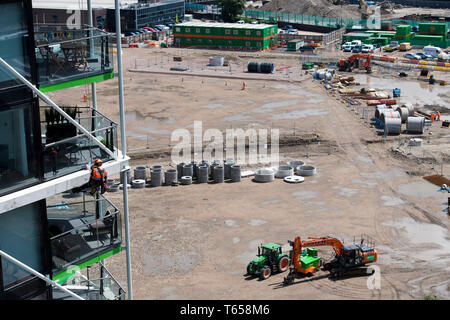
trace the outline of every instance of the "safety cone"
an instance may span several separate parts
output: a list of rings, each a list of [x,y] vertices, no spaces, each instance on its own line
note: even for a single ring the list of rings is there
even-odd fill
[[[83,96],[84,103],[85,102],[87,101],[87,97],[85,93]]]
[[[245,90],[245,82],[243,82],[242,90]]]

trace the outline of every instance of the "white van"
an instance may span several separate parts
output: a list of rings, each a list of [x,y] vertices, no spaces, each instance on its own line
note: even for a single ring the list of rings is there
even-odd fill
[[[362,53],[370,53],[374,52],[374,48],[373,45],[368,44],[364,44],[362,47]]]
[[[423,53],[429,55],[430,55],[434,58],[438,58],[440,56],[444,59],[449,59],[450,56],[445,53],[444,52],[441,48],[432,46],[425,46],[423,49]]]
[[[361,40],[354,40],[351,42],[352,46],[361,45],[362,45],[362,44]]]

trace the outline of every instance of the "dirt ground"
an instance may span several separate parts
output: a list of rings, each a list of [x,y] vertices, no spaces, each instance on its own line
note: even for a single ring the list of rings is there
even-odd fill
[[[336,95],[329,93],[308,74],[293,74],[279,81],[245,80],[246,88],[242,90],[244,80],[128,72],[134,66],[135,58],[171,60],[172,56],[179,55],[178,49],[124,49],[126,125],[131,166],[160,164],[167,168],[173,165],[170,156],[172,131],[179,128],[192,129],[193,121],[202,121],[203,129],[252,128],[280,128],[280,163],[299,159],[317,167],[317,173],[300,184],[288,184],[279,179],[262,185],[244,177],[240,183],[194,184],[187,186],[129,189],[129,202],[134,299],[422,299],[430,293],[441,299],[449,299],[450,269],[450,243],[446,193],[437,192],[438,187],[422,179],[426,175],[439,174],[450,175],[448,160],[443,162],[430,157],[419,157],[419,153],[398,152],[401,139],[410,139],[410,135],[391,136],[385,139],[361,117],[361,108],[351,109]],[[381,279],[380,289],[368,289],[366,277],[330,280],[324,271],[311,278],[299,279],[289,287],[280,287],[284,274],[276,274],[264,281],[246,277],[246,265],[256,255],[258,243],[275,242],[285,245],[296,237],[333,235],[351,244],[352,237],[369,234],[376,242]],[[450,131],[439,123],[435,123],[422,137],[429,153],[448,159]],[[97,84],[99,111],[118,121],[117,79]],[[222,52],[241,66],[254,59],[275,61],[276,66],[299,66],[296,55],[281,55]],[[125,252],[107,259],[107,267],[126,289]],[[204,66],[212,52],[189,49],[184,56]],[[64,92],[54,92],[52,97],[56,102],[80,103],[85,87],[71,97],[64,96]],[[108,198],[121,209],[123,205],[122,192],[106,194]],[[415,80],[381,79],[389,89],[406,80],[412,87]],[[331,257],[332,248],[321,247],[318,254],[326,259]],[[449,106],[448,94],[439,96],[444,108]],[[406,88],[401,100],[416,99]],[[368,79],[374,84],[380,76]],[[255,164],[252,169],[263,167]]]

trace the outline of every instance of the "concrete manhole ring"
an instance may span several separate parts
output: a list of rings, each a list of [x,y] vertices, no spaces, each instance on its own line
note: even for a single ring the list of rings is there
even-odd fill
[[[265,169],[260,169],[255,172],[255,176],[254,180],[257,182],[270,182],[274,180],[274,172],[273,170]]]
[[[275,175],[276,178],[284,178],[288,176],[292,176],[294,173],[294,168],[291,166],[285,165],[284,165],[277,167],[277,169]]]
[[[285,182],[292,183],[300,183],[304,181],[304,178],[300,176],[296,176],[290,175],[292,176],[288,176],[283,179]]]
[[[301,176],[311,176],[317,173],[316,167],[308,165],[303,165],[305,166],[301,166],[298,171],[297,174]]]

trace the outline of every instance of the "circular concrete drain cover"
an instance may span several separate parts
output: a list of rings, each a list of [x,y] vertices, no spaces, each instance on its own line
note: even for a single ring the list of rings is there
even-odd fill
[[[283,179],[285,182],[292,183],[300,183],[304,181],[304,178],[299,176],[288,176]]]

